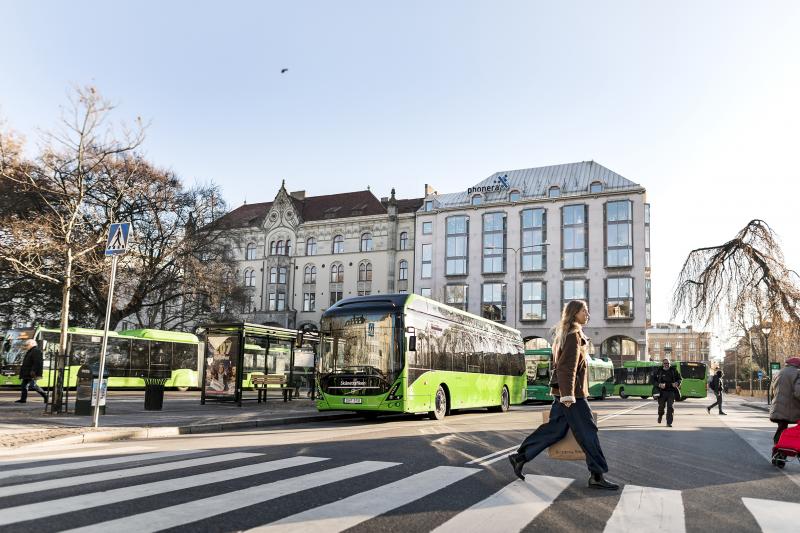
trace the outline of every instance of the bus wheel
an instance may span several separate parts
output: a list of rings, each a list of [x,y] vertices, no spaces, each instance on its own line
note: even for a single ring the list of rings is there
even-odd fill
[[[625,390],[621,390],[619,394],[620,398],[623,399],[627,399],[629,396],[623,391]]]
[[[510,395],[508,390],[506,386],[504,386],[501,393],[500,404],[501,405],[490,407],[489,410],[495,412],[507,412],[510,407]]]
[[[435,397],[434,411],[429,413],[432,419],[439,420],[443,420],[447,413],[447,396],[442,386],[438,387]]]
[[[185,386],[181,387],[177,387],[177,390],[181,392],[185,392],[188,391],[189,387],[188,386]]]
[[[645,400],[649,398],[649,396],[640,396],[642,397],[640,398]]]
[[[602,389],[601,394],[599,398],[599,400],[605,400],[607,397],[607,391],[605,387],[603,388]]]

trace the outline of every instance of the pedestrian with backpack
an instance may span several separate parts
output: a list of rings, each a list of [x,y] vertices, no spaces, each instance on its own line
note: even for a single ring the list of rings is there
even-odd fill
[[[722,411],[722,405],[723,383],[722,379],[723,375],[723,370],[717,370],[709,385],[710,390],[714,393],[716,399],[715,403],[707,407],[708,414],[710,414],[711,409],[716,406],[718,407],[719,415],[726,415],[726,413]]]

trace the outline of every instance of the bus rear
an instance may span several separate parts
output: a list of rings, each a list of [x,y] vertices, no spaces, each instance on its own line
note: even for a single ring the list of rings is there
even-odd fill
[[[707,364],[700,362],[677,362],[673,363],[679,372],[682,379],[680,389],[682,399],[685,398],[705,398],[707,395]]]

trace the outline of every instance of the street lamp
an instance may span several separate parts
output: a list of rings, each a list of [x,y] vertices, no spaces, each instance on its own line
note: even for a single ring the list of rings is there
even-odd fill
[[[772,377],[770,368],[769,345],[769,335],[771,331],[771,325],[768,323],[761,327],[761,330],[765,337],[766,345],[766,354],[767,366],[769,374],[768,375],[770,378],[770,383],[767,389],[767,400],[768,406],[771,402],[771,379]]]

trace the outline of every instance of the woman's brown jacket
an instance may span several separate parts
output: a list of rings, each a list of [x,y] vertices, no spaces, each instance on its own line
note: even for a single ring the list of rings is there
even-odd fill
[[[558,388],[552,387],[551,395],[562,397],[569,396],[576,398],[586,398],[588,394],[587,355],[588,341],[579,327],[574,327],[565,338],[563,345],[559,348],[554,364],[553,372],[557,380]]]

